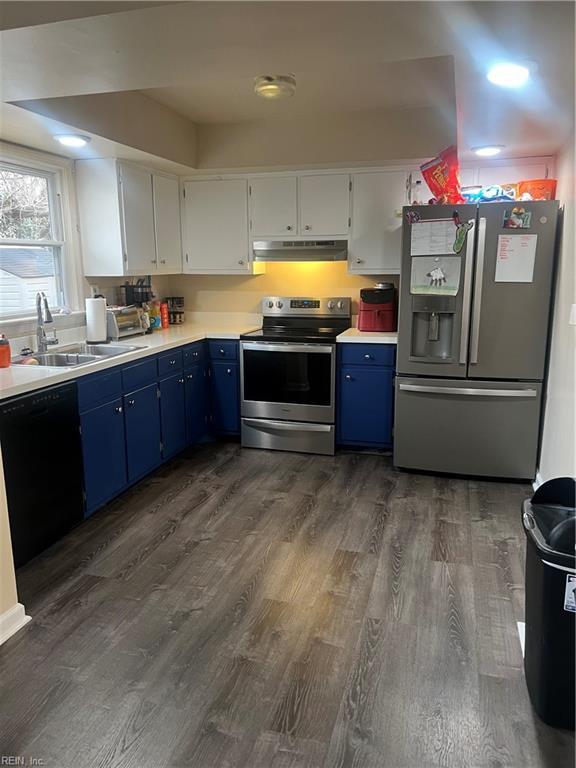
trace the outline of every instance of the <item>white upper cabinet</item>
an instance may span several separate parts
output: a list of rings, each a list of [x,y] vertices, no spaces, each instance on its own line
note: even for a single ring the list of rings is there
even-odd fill
[[[403,171],[383,171],[352,174],[352,231],[349,245],[348,272],[355,274],[393,274],[400,272],[402,224],[402,206],[406,204],[406,191],[407,173]]]
[[[182,256],[180,222],[180,204],[178,179],[153,173],[152,181],[154,220],[157,266],[157,273],[174,274],[182,271]]]
[[[149,171],[140,167],[129,165],[120,165],[119,172],[123,226],[123,237],[125,261],[129,272],[144,275],[156,270],[157,264],[155,243],[153,197],[152,192],[152,177]]]
[[[184,183],[183,215],[183,229],[184,271],[188,273],[248,273],[252,270],[249,255],[248,219],[248,182],[243,179],[228,179],[224,180],[211,180],[191,181]]]
[[[547,162],[525,163],[512,163],[499,165],[498,164],[482,166],[478,168],[476,183],[482,186],[507,183],[515,183],[523,180],[538,179],[542,179],[547,177]]]
[[[152,274],[173,274],[182,272],[180,240],[180,214],[177,178],[154,173],[149,169],[111,159],[77,160],[75,167],[81,241],[85,276],[89,277],[145,275]]]
[[[304,175],[299,177],[299,235],[314,237],[329,237],[335,235],[348,236],[350,226],[350,176],[346,174],[324,174],[320,175]]]
[[[250,183],[251,236],[256,238],[261,237],[275,237],[286,238],[298,234],[297,205],[297,177],[271,177],[253,178]]]

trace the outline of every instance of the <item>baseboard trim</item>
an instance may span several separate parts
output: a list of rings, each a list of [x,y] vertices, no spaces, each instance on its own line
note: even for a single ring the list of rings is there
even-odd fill
[[[30,616],[26,615],[25,608],[21,603],[18,603],[0,615],[0,645],[2,644],[17,632],[31,620]]]

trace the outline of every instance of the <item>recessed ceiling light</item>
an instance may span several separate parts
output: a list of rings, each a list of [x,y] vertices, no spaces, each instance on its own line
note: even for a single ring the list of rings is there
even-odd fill
[[[55,140],[67,147],[71,147],[76,148],[83,147],[91,141],[90,137],[78,134],[70,134],[68,135],[58,135],[54,136]]]
[[[291,96],[295,93],[296,87],[296,77],[292,74],[286,75],[262,75],[255,78],[254,83],[254,89],[256,94],[267,99],[274,99]]]
[[[497,155],[501,152],[505,145],[486,145],[488,146],[473,147],[472,150],[477,156],[484,157],[493,157]]]
[[[492,66],[487,73],[487,79],[494,84],[508,88],[518,88],[524,85],[528,81],[530,74],[530,69],[526,66],[510,62],[501,62]]]

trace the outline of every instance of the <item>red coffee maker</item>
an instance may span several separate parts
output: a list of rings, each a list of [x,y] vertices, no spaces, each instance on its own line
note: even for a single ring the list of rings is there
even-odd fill
[[[358,331],[373,331],[388,332],[397,330],[397,296],[395,287],[393,283],[379,283],[373,288],[361,289],[360,294],[359,316],[358,321]]]

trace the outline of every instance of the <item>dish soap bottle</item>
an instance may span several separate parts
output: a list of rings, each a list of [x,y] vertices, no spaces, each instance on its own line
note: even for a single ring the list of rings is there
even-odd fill
[[[4,334],[0,334],[0,368],[6,368],[10,367],[11,361],[11,354],[10,345],[8,340]]]

